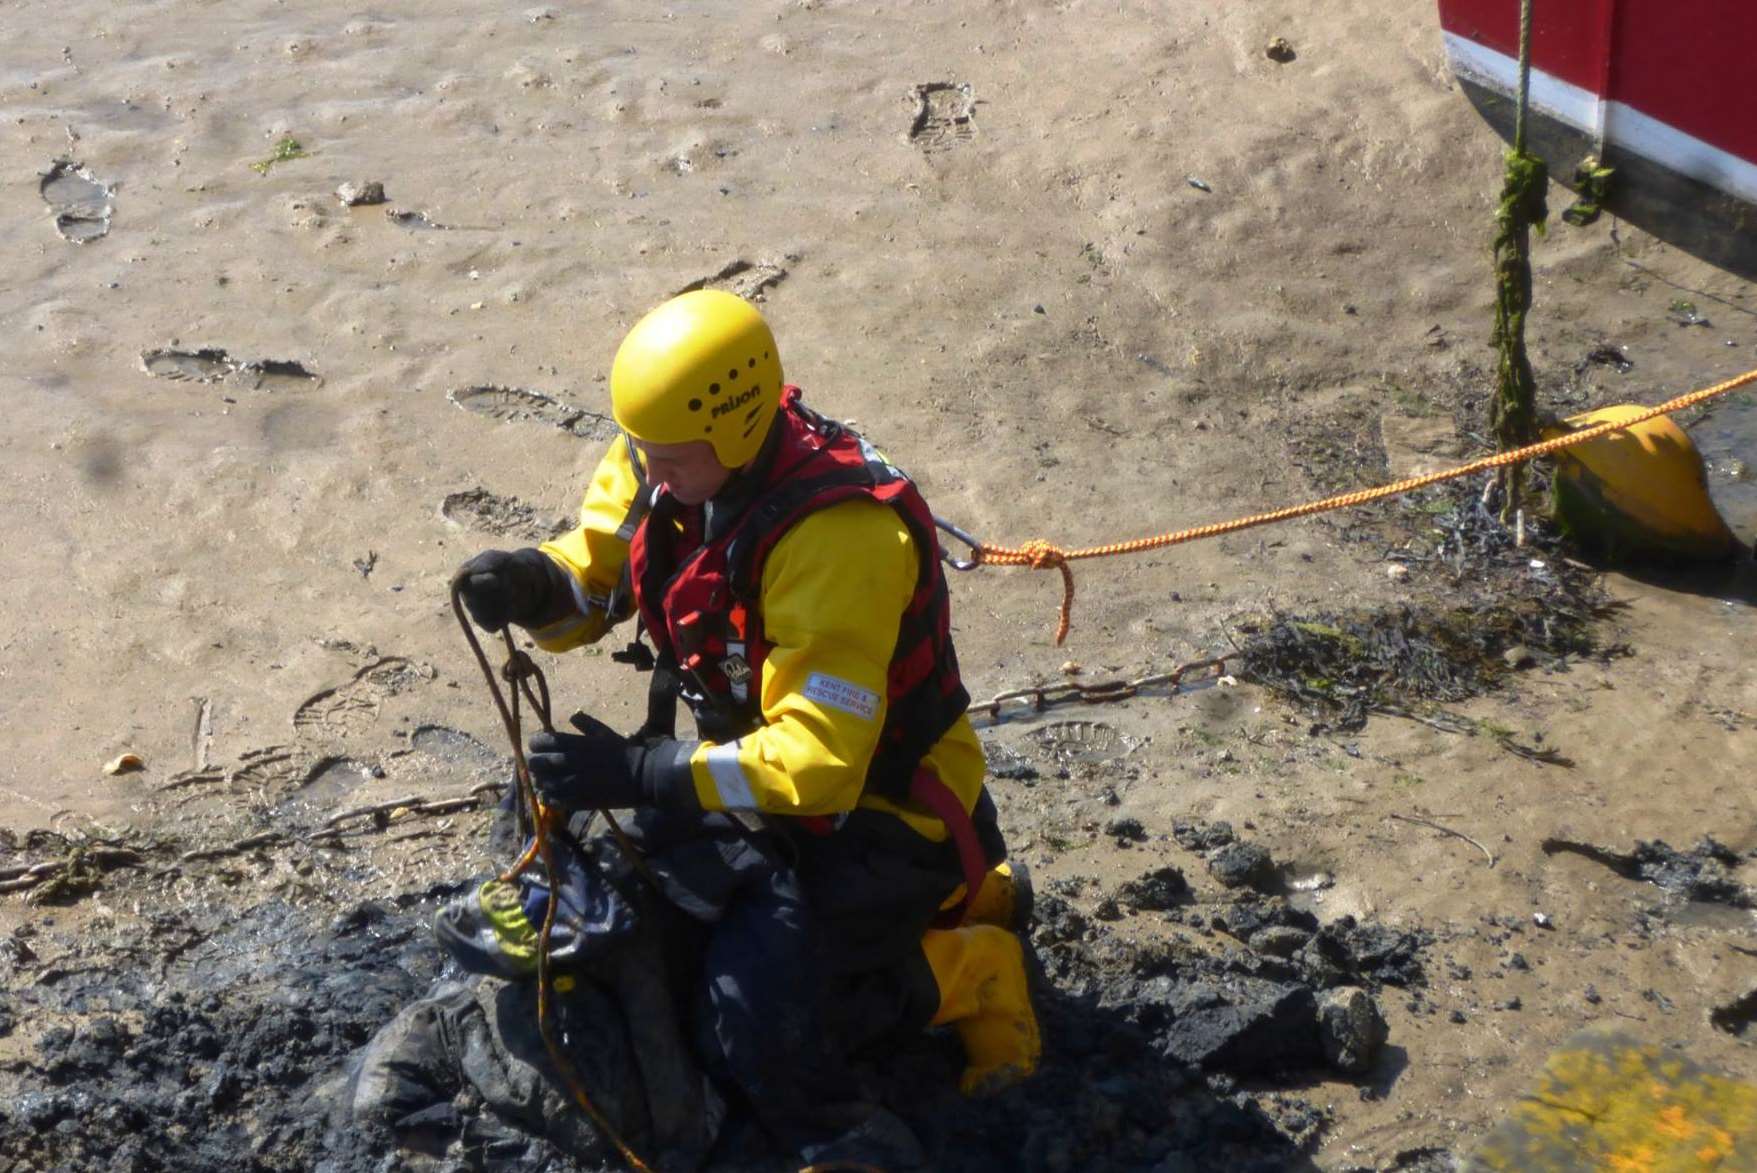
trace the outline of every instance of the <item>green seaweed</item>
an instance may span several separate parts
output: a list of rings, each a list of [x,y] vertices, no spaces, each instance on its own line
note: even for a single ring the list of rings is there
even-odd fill
[[[308,153],[299,141],[290,137],[284,137],[276,143],[270,156],[263,160],[249,164],[252,169],[265,177],[275,164],[308,157]]]

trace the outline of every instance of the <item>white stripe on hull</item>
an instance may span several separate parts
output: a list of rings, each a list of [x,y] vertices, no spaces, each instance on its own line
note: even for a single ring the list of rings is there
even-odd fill
[[[1533,108],[1550,115],[1583,132],[1640,155],[1676,173],[1693,178],[1747,202],[1757,203],[1757,165],[1690,135],[1620,101],[1603,101],[1595,94],[1534,68],[1531,77],[1531,101]],[[1511,96],[1517,92],[1518,67],[1516,59],[1449,32],[1442,34],[1455,75]]]

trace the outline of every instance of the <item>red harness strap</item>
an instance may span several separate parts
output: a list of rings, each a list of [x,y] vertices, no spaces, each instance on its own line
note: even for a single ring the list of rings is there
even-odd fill
[[[986,856],[969,815],[955,793],[931,770],[919,767],[911,780],[910,797],[912,801],[926,808],[944,824],[956,847],[964,877],[964,894],[956,905],[941,912],[934,922],[936,928],[955,928],[962,924],[968,910],[980,891],[989,869]]]

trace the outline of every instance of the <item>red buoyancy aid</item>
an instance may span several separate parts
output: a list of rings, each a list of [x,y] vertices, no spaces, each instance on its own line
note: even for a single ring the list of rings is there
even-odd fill
[[[987,869],[968,815],[944,783],[920,765],[926,754],[954,725],[968,707],[950,634],[949,603],[932,514],[914,484],[864,439],[801,405],[798,387],[785,387],[773,434],[740,488],[748,503],[720,533],[679,532],[680,505],[661,492],[631,539],[629,566],[635,601],[661,662],[675,665],[703,738],[726,743],[762,725],[760,698],[763,664],[770,647],[764,637],[759,596],[765,559],[791,527],[810,513],[853,498],[875,501],[894,509],[908,529],[920,562],[916,588],[903,612],[887,676],[887,713],[863,788],[898,804],[912,800],[941,819],[957,846],[970,900]],[[810,830],[823,834],[832,826],[827,819],[799,819]]]

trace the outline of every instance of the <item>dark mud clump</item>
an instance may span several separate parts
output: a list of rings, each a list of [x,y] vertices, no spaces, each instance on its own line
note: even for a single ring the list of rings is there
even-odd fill
[[[1173,824],[1173,839],[1186,850],[1201,854],[1236,842],[1236,835],[1230,823],[1225,821],[1206,822],[1183,820],[1176,820]]]
[[[1180,869],[1169,865],[1156,869],[1137,879],[1124,883],[1116,894],[1118,902],[1141,911],[1168,911],[1188,902],[1191,897],[1190,885]]]
[[[13,1084],[1,1101],[0,1163],[17,1162],[13,1167],[212,1170],[308,1170],[330,1155],[335,1173],[379,1164],[364,1137],[331,1136],[317,1093],[376,1029],[437,978],[440,958],[419,926],[415,897],[360,905],[326,927],[309,927],[293,906],[276,902],[234,914],[216,910],[204,920],[162,914],[147,935],[158,963],[99,964],[8,986],[19,1018],[50,1025],[37,1036],[34,1054],[0,1065],[0,1085]]]
[[[1710,1012],[1710,1023],[1717,1029],[1737,1037],[1744,1037],[1757,1021],[1757,987],[1742,996],[1715,1008]]]
[[[1678,899],[1730,905],[1738,908],[1757,909],[1757,894],[1737,881],[1730,869],[1740,862],[1738,854],[1710,837],[1705,837],[1689,852],[1680,852],[1662,841],[1638,841],[1633,852],[1619,852],[1587,843],[1557,838],[1546,838],[1541,845],[1546,854],[1569,853],[1582,855],[1606,866],[1625,878],[1649,882]]]

